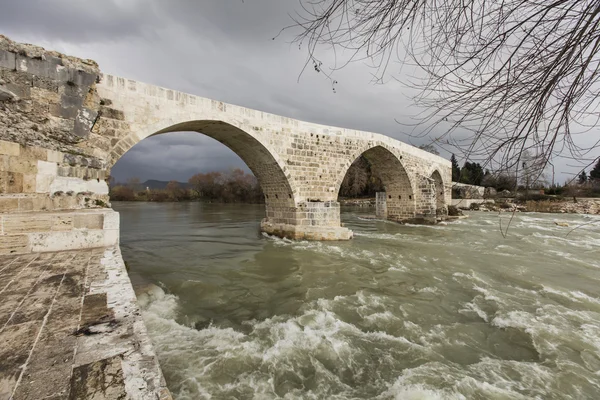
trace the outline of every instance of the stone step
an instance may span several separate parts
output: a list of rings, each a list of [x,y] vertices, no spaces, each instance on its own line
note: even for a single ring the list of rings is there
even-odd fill
[[[78,210],[43,212],[26,212],[6,214],[0,214],[0,254],[23,254],[33,252],[42,252],[66,250],[74,250],[90,248],[113,246],[119,244],[119,214],[111,209]]]

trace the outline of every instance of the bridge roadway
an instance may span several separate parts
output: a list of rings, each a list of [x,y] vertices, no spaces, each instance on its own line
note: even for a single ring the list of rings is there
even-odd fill
[[[49,399],[155,399],[166,400],[172,398],[167,389],[137,306],[136,299],[118,248],[110,247],[68,251],[2,256],[0,260],[0,399],[30,400]]]

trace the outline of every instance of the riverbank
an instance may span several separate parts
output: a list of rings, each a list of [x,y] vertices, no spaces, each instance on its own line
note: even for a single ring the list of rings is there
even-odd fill
[[[374,198],[340,198],[339,201],[341,206],[345,206],[366,207],[374,207],[376,203],[376,199]]]
[[[548,200],[534,200],[516,201],[512,198],[493,199],[479,200],[483,202],[472,204],[469,202],[465,201],[465,206],[461,206],[460,201],[456,207],[463,210],[496,211],[501,212],[536,212],[570,214],[587,214],[596,215],[600,214],[600,198],[577,198],[577,201],[556,199]],[[340,199],[341,206],[364,207],[375,207],[375,198],[364,198],[360,199]]]
[[[134,203],[138,202],[147,203],[193,203],[216,204],[266,204],[263,202],[255,202],[233,201],[224,201],[195,199],[176,199],[168,198],[154,199],[150,199],[143,197],[136,197],[135,199],[131,199],[123,200],[122,199],[116,200],[111,200],[111,202],[114,201],[129,203]]]
[[[571,200],[537,200],[515,201],[512,199],[498,199],[493,202],[487,201],[480,204],[473,204],[467,209],[483,211],[515,212],[538,212],[549,213],[572,214],[585,214],[596,215],[600,214],[600,198],[579,198],[575,201]]]

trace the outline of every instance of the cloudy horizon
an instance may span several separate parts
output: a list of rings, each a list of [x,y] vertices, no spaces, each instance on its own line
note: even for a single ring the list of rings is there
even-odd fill
[[[279,31],[292,23],[290,16],[300,7],[297,0],[270,1],[266,0],[220,2],[187,2],[183,0],[164,2],[158,0],[136,1],[110,0],[94,3],[76,0],[37,0],[14,2],[4,0],[0,17],[0,32],[13,40],[31,43],[78,57],[95,59],[104,72],[242,106],[315,123],[380,133],[414,145],[430,143],[432,139],[412,137],[405,126],[415,121],[410,117],[419,111],[411,98],[417,93],[391,78],[384,84],[373,84],[372,79],[373,70],[363,63],[353,63],[335,72],[336,85],[334,91],[330,80],[310,67],[302,74],[307,52],[292,43],[294,31]],[[219,142],[198,133],[170,133],[143,140],[124,155],[111,172],[119,182],[131,178],[187,181],[194,173],[242,167],[247,169],[241,159]],[[584,166],[572,160],[562,159],[555,162],[556,181],[562,183]],[[330,54],[324,66],[335,65],[334,55]],[[392,70],[400,71],[400,64],[391,63]],[[449,153],[439,148],[442,156],[449,157]],[[404,69],[401,74],[415,73]]]

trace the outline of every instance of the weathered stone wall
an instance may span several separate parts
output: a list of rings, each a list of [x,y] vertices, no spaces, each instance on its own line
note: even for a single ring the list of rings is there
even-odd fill
[[[95,156],[89,147],[90,131],[97,116],[100,101],[95,88],[99,75],[98,67],[94,61],[77,59],[30,45],[17,44],[0,35],[0,212],[19,212],[69,210],[85,208],[101,208],[108,203],[106,182],[105,160]]]
[[[387,193],[385,192],[376,192],[376,217],[379,218],[383,219],[387,219],[388,215],[387,208]]]
[[[454,182],[452,182],[452,189],[456,194],[456,198],[467,199],[483,199],[485,192],[486,187]]]
[[[28,146],[40,147],[74,155],[86,155],[78,144],[89,139],[90,131],[97,116],[99,101],[95,88],[99,75],[99,70],[96,62],[70,57],[34,46],[14,43],[0,34],[0,139]],[[92,167],[101,168],[101,162],[97,159],[87,159],[87,164]]]
[[[101,208],[108,204],[106,179],[112,166],[129,149],[148,136],[176,131],[196,131],[214,138],[235,151],[256,175],[265,193],[266,217],[262,225],[264,230],[290,233],[290,237],[317,237],[319,229],[327,233],[322,237],[349,238],[352,233],[340,225],[338,194],[343,179],[352,162],[364,153],[386,186],[388,218],[397,221],[432,220],[450,201],[451,164],[442,158],[382,135],[309,123],[228,104],[101,73],[94,61],[77,59],[29,45],[17,44],[0,35],[0,141],[0,212],[52,211]]]
[[[2,234],[0,238],[0,254],[16,254],[34,252],[43,252],[113,246],[119,244],[119,214],[109,209],[98,209],[96,210],[76,210],[59,212],[25,213],[14,213],[0,214],[0,227]]]

